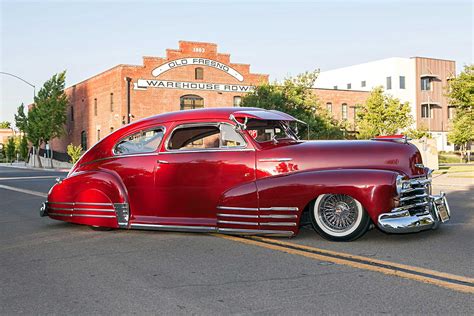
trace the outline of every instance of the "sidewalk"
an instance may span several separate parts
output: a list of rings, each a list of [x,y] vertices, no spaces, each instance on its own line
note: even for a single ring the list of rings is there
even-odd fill
[[[458,173],[435,174],[433,176],[433,186],[440,186],[456,188],[469,189],[474,190],[474,172],[456,172]]]
[[[43,168],[33,167],[28,165],[23,162],[20,162],[16,163],[0,163],[0,167],[4,167],[15,168],[33,170],[45,171],[58,172],[69,172],[70,169],[66,168],[59,168],[55,169],[49,168]]]

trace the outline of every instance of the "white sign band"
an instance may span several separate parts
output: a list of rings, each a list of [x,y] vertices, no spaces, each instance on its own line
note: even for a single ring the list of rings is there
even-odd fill
[[[211,59],[201,58],[184,58],[170,61],[152,70],[152,75],[156,77],[169,70],[180,67],[184,66],[193,65],[199,65],[211,67],[225,72],[242,82],[244,80],[243,75],[236,70],[227,65],[217,61]]]
[[[225,92],[237,92],[246,93],[254,91],[254,86],[226,84],[212,83],[183,82],[177,81],[156,80],[138,79],[136,83],[134,83],[134,90],[143,90],[149,88],[162,88],[173,89],[196,90],[214,91]]]

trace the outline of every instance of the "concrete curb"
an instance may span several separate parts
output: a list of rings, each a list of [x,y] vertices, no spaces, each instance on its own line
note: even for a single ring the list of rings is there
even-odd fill
[[[1,163],[0,166],[1,167],[13,168],[20,169],[32,170],[39,171],[59,172],[68,172],[71,170],[69,169],[64,169],[66,168],[59,169],[55,169],[41,168],[33,167],[22,165],[14,165]]]

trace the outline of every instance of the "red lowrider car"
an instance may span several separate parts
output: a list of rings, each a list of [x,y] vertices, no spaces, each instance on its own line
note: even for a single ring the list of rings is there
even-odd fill
[[[253,108],[214,108],[176,112],[153,116],[123,127],[100,141],[84,154],[65,178],[53,186],[41,210],[41,215],[60,220],[99,227],[222,233],[295,236],[303,224],[311,224],[318,233],[331,240],[353,240],[365,233],[373,223],[383,231],[392,233],[415,232],[436,227],[451,217],[445,194],[431,196],[431,171],[423,166],[419,150],[405,139],[395,137],[364,141],[300,141],[291,126],[298,120],[284,113]]]

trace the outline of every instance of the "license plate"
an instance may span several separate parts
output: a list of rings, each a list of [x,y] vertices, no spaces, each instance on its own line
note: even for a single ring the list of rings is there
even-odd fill
[[[450,216],[448,209],[449,207],[445,196],[444,196],[440,199],[433,202],[436,211],[440,219],[443,223],[449,220]]]

